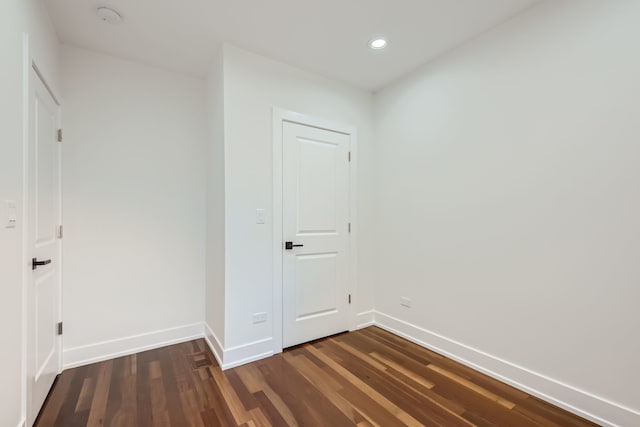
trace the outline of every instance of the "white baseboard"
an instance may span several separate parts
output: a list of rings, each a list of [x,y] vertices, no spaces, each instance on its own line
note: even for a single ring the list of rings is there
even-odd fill
[[[355,329],[361,329],[370,326],[374,325],[374,315],[375,311],[374,310],[371,310],[363,312],[357,314],[356,317],[356,325]]]
[[[146,333],[113,340],[105,341],[88,345],[65,349],[63,351],[63,369],[67,369],[128,355],[165,346],[184,342],[203,337],[203,327],[201,322],[193,324]]]
[[[220,341],[209,325],[204,324],[205,339],[219,364],[223,370],[229,369],[274,355],[274,345],[273,338],[268,338],[238,346],[229,348],[224,348]],[[370,310],[365,312],[357,313],[355,321],[355,329],[361,329],[374,324],[374,310]]]
[[[604,426],[615,427],[640,426],[640,412],[592,394],[585,391],[468,346],[456,341],[380,312],[374,312],[374,324],[390,332],[459,362],[546,401]]]
[[[207,323],[204,323],[204,332],[205,340],[215,357],[218,363],[222,367],[223,365],[223,354],[224,356],[223,346],[220,341],[216,335]]]
[[[272,356],[274,354],[273,347],[273,338],[268,338],[245,344],[225,349],[215,334],[209,326],[205,323],[205,339],[210,348],[217,360],[222,370],[225,370],[258,360]]]
[[[228,369],[272,356],[274,354],[273,347],[273,339],[271,338],[264,339],[227,349],[225,349],[224,355],[224,364],[223,369]]]

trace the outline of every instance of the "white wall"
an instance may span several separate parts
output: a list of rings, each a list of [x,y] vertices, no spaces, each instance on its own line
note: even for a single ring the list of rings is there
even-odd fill
[[[23,364],[23,329],[22,242],[23,224],[20,220],[15,229],[5,229],[6,220],[5,200],[12,200],[18,203],[20,219],[22,214],[23,136],[22,122],[23,94],[23,32],[29,33],[31,54],[52,86],[58,85],[58,41],[42,2],[31,0],[5,0],[0,3],[0,117],[3,133],[0,143],[0,325],[3,325],[0,361],[3,371],[0,383],[0,426],[17,427],[25,415],[25,390]]]
[[[372,262],[371,243],[373,239],[372,178],[373,153],[372,146],[372,118],[373,102],[371,94],[227,45],[224,51],[226,218],[226,325],[225,345],[226,349],[242,347],[253,342],[271,339],[273,332],[273,280],[272,189],[272,110],[274,106],[310,115],[353,125],[358,128],[359,162],[358,226],[360,233],[358,265],[359,276],[358,289],[354,301],[359,311],[369,311],[373,305],[372,290],[369,286],[372,279]],[[268,214],[266,224],[257,226],[255,219],[256,208],[263,208]],[[252,325],[252,313],[268,312],[268,322]]]
[[[0,366],[4,367],[3,380],[0,384],[0,425],[17,426],[22,416],[21,403],[21,390],[23,390],[22,367],[22,289],[21,282],[22,248],[21,241],[22,223],[16,229],[6,229],[6,210],[5,200],[21,201],[21,190],[22,104],[21,92],[22,78],[22,29],[18,24],[21,11],[16,1],[3,3],[0,7],[0,91],[3,97],[0,106],[0,116],[7,133],[0,141],[0,293],[0,321],[3,326],[3,349],[0,353]]]
[[[639,1],[571,1],[547,2],[405,78],[376,97],[378,248],[376,306],[380,321],[452,352],[474,349],[508,362],[502,366],[495,358],[483,365],[483,355],[471,350],[464,358],[512,378],[540,383],[523,383],[591,414],[620,425],[640,425],[640,369],[635,369],[640,356],[639,326],[640,276],[640,98]],[[506,373],[509,363],[548,377],[547,380],[519,369]],[[411,298],[413,305],[409,310],[400,306],[399,297]]]
[[[62,51],[62,79],[65,100],[63,162],[63,195],[65,234],[63,241],[64,263],[63,315],[65,324],[64,349],[64,365],[81,363],[93,357],[103,357],[113,352],[128,351],[201,333],[201,323],[204,317],[206,173],[205,81],[199,80],[76,48],[64,47]]]
[[[221,48],[216,55],[207,82],[207,120],[209,125],[207,167],[207,230],[206,253],[207,258],[206,279],[206,316],[205,321],[211,331],[205,331],[211,344],[218,347],[216,352],[221,353],[225,339],[225,196],[225,186],[224,107],[224,81],[223,52]]]

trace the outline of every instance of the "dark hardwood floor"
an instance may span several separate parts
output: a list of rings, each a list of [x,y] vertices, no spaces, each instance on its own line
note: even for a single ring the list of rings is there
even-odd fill
[[[182,426],[332,426],[508,426],[513,427],[544,426],[571,427],[596,425],[376,327],[371,327],[360,331],[339,335],[290,349],[279,355],[223,372],[202,339],[69,370],[61,374],[45,405],[36,425],[42,427],[109,426],[113,427]]]

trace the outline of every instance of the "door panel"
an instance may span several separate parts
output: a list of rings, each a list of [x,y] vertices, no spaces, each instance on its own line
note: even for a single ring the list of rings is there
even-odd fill
[[[301,167],[298,173],[299,185],[298,198],[298,225],[297,233],[336,233],[336,177],[338,157],[340,150],[338,145],[321,141],[315,141],[304,138],[298,138],[300,162]]]
[[[37,91],[35,102],[35,139],[34,168],[36,173],[35,180],[35,204],[34,208],[36,245],[43,245],[50,244],[54,240],[55,222],[55,203],[53,199],[55,195],[54,187],[57,183],[54,175],[56,168],[54,163],[57,159],[54,153],[56,148],[53,140],[57,131],[57,116],[54,111],[58,108],[45,98],[51,96],[47,93],[41,93]]]
[[[344,134],[287,122],[283,122],[283,240],[299,245],[289,250],[283,248],[283,345],[286,347],[347,330],[349,326],[348,295],[349,237],[348,233],[349,211],[349,168],[348,157],[350,137]]]
[[[27,168],[27,186],[28,194],[27,205],[28,223],[26,223],[29,259],[35,258],[39,261],[52,261],[29,271],[30,279],[27,285],[27,407],[28,425],[32,425],[59,371],[60,365],[60,339],[57,333],[57,324],[60,320],[60,243],[57,237],[56,229],[60,222],[60,147],[56,137],[59,124],[59,106],[36,72],[32,68],[29,86],[29,130]]]
[[[321,316],[336,313],[340,304],[338,298],[339,290],[337,286],[339,282],[337,275],[338,253],[328,254],[296,255],[296,282],[295,287],[296,293],[295,316],[296,322],[316,316]]]

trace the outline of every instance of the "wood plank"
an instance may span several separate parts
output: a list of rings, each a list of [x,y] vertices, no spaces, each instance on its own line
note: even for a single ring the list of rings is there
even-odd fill
[[[430,364],[426,367],[437,372],[455,381],[465,387],[475,392],[484,396],[489,399],[494,401],[508,409],[512,409],[515,407],[515,403],[509,401],[488,391],[485,389],[461,377],[440,367],[433,364]]]
[[[340,335],[302,345],[275,356],[223,372],[202,338],[192,341],[65,371],[59,377],[36,423],[36,427],[213,427],[320,426],[324,425],[369,427],[444,426],[593,427],[592,423],[442,356],[378,328],[372,327],[363,330]]]
[[[213,370],[213,377],[215,382],[220,390],[229,409],[238,425],[245,423],[251,420],[251,416],[246,410],[239,398],[233,387],[224,375],[221,370]]]
[[[348,420],[328,399],[281,356],[277,356],[271,363],[262,363],[259,367],[264,376],[265,380],[273,390],[285,402],[300,425],[320,425],[324,422],[330,425],[348,425]],[[300,396],[305,396],[301,400]]]
[[[401,421],[409,425],[421,425],[421,423],[386,398],[379,392],[333,360],[318,350],[313,346],[309,346],[308,350],[355,386],[364,391],[381,406],[388,411],[396,416]]]
[[[332,359],[336,359],[343,366],[377,390],[386,398],[422,424],[427,425],[460,426],[468,427],[469,422],[452,411],[448,410],[431,399],[426,399],[423,393],[415,393],[415,389],[408,387],[399,377],[373,369],[366,365],[354,361],[337,346],[332,346],[327,343],[328,354]],[[430,390],[425,388],[426,392]]]
[[[268,400],[273,408],[275,408],[280,418],[283,419],[288,426],[298,426],[298,423],[294,415],[289,407],[282,399],[266,382],[262,373],[258,368],[258,364],[249,364],[236,369],[236,370],[240,377],[251,392],[259,396],[259,391]]]
[[[75,407],[74,412],[82,412],[91,409],[93,397],[95,390],[96,382],[94,378],[90,377],[84,379],[82,387]]]
[[[429,381],[428,381],[421,376],[417,373],[412,371],[393,361],[375,352],[374,352],[369,355],[373,358],[380,361],[381,363],[390,367],[401,373],[417,383],[420,384],[429,389],[431,389],[436,385]]]
[[[102,426],[106,413],[106,409],[108,401],[108,396],[111,379],[113,360],[109,360],[101,365],[96,383],[87,424],[88,427],[93,427]]]
[[[355,424],[362,418],[351,404],[338,393],[343,388],[339,383],[328,376],[318,367],[303,355],[297,356],[289,356],[285,354],[285,359],[305,377],[310,382],[337,408],[352,422]]]

